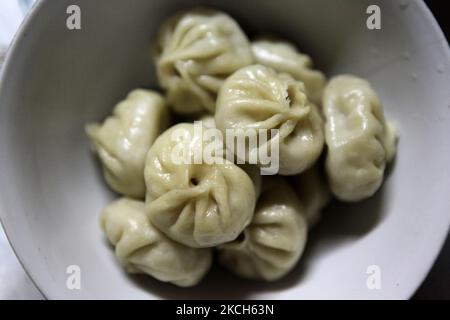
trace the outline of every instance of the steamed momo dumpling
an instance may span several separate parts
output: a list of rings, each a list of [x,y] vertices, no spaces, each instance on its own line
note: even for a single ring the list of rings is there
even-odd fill
[[[392,125],[386,123],[381,103],[377,95],[368,82],[353,76],[346,75],[333,78],[325,89],[323,101],[323,108],[326,120],[325,135],[328,148],[326,160],[326,169],[332,192],[338,198],[345,201],[357,201],[369,197],[375,193],[382,183],[386,162],[391,160],[395,153],[396,134]]]
[[[331,201],[331,193],[325,178],[322,174],[321,167],[319,164],[315,164],[314,166],[301,174],[292,177],[293,186],[304,208],[304,215],[309,227],[313,227],[319,220],[321,215],[321,210]]]
[[[245,171],[249,176],[252,180],[255,187],[256,195],[256,197],[258,197],[260,193],[261,189],[261,183],[262,181],[261,172],[260,168],[254,165],[248,164],[243,164],[238,166]],[[200,118],[200,122],[201,121],[203,126],[208,129],[216,129],[215,120],[214,121],[214,116],[210,115],[205,115]],[[226,151],[224,149],[224,155]]]
[[[392,122],[388,121],[385,124],[385,134],[384,145],[386,153],[386,162],[388,163],[392,161],[395,156],[396,152],[396,146],[398,137],[397,134],[397,130],[395,126]]]
[[[113,115],[107,118],[103,124],[91,124],[87,126],[86,130],[95,151],[98,155],[102,164],[105,178],[110,187],[118,193],[135,198],[145,198],[145,185],[143,175],[146,155],[153,142],[163,129],[168,125],[169,117],[168,109],[162,96],[156,92],[139,89],[131,92],[126,99],[117,104],[113,111]]]
[[[286,74],[277,74],[273,69],[259,65],[253,65],[241,69],[227,79],[219,92],[215,117],[216,125],[223,133],[226,138],[226,130],[232,130],[236,136],[242,140],[250,130],[257,130],[259,135],[261,129],[279,129],[278,134],[269,136],[267,140],[272,149],[277,142],[279,146],[279,174],[286,175],[292,175],[300,173],[310,167],[317,159],[321,153],[324,144],[323,127],[323,121],[316,106],[308,101],[303,84]],[[250,149],[248,147],[245,152],[249,153]],[[238,155],[241,159],[245,155]],[[249,160],[248,155],[244,157]],[[258,148],[262,148],[259,143]]]
[[[283,72],[292,75],[295,79],[303,82],[305,86],[308,97],[314,104],[319,105],[321,104],[322,93],[326,83],[326,79],[322,72],[312,69],[313,65],[312,60],[309,56],[301,53],[293,45],[288,42],[281,40],[262,39],[252,42],[252,48],[255,60],[256,63],[270,67],[279,72]]]
[[[264,177],[262,191],[251,223],[237,240],[223,245],[219,247],[219,262],[234,273],[245,278],[271,281],[276,280],[287,274],[295,266],[303,252],[307,237],[307,227],[302,206],[295,193],[284,179],[280,177]]]
[[[155,62],[159,81],[162,87],[167,90],[167,100],[176,113],[193,113],[206,110],[213,113],[215,109],[215,102],[217,93],[224,79],[238,69],[254,62],[249,41],[237,23],[228,15],[219,11],[204,9],[197,9],[180,13],[167,20],[160,29],[155,46]]]
[[[182,287],[192,286],[198,283],[208,271],[211,265],[212,259],[211,249],[195,249],[187,247],[173,241],[152,226],[145,213],[145,204],[140,201],[123,198],[108,205],[103,211],[100,218],[100,222],[102,229],[110,241],[115,247],[116,256],[129,273],[145,273],[161,281],[169,282]]]
[[[245,171],[249,176],[252,180],[255,187],[256,195],[256,197],[258,197],[260,193],[261,189],[261,181],[262,181],[260,168],[254,165],[248,164],[243,164],[238,166]],[[199,119],[204,127],[208,129],[216,129],[215,120],[214,121],[214,116],[208,114],[203,116]],[[226,151],[224,149],[224,155]]]
[[[218,155],[206,160],[202,158],[202,153],[206,150],[201,138],[194,131],[194,124],[179,124],[172,127],[165,132],[155,141],[148,154],[145,170],[145,179],[147,187],[147,195],[146,199],[148,216],[154,225],[172,239],[191,247],[208,247],[234,240],[249,223],[253,215],[256,199],[256,188],[248,174],[238,166]]]

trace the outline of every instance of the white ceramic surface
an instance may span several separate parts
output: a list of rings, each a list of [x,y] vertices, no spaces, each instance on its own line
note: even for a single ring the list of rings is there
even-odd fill
[[[7,299],[38,299],[42,297],[22,268],[12,250],[0,225],[0,300]],[[21,3],[25,4],[23,0],[0,1],[0,72],[1,70],[4,56],[6,55],[6,51],[28,8],[23,7],[23,13],[21,9]],[[30,6],[32,2],[28,1]]]
[[[49,298],[262,298],[287,299],[324,298],[409,298],[426,275],[442,245],[450,222],[450,202],[448,198],[450,187],[450,142],[446,139],[450,132],[450,56],[447,42],[424,4],[418,1],[312,0],[291,1],[253,0],[174,1],[112,0],[107,2],[83,0],[43,1],[37,5],[19,34],[7,59],[0,86],[0,211],[5,230],[18,256],[41,291]],[[329,75],[346,72],[368,78],[381,96],[387,113],[397,124],[401,135],[398,154],[382,189],[374,198],[359,204],[334,204],[310,238],[306,253],[299,266],[287,278],[272,284],[242,281],[216,268],[197,288],[181,289],[141,276],[128,276],[119,267],[97,224],[98,213],[104,205],[114,197],[103,184],[97,165],[90,153],[83,129],[86,122],[103,118],[130,89],[139,86],[155,86],[154,74],[148,52],[148,44],[163,18],[174,11],[202,2],[226,10],[239,20],[248,32],[267,31],[279,33],[294,41],[314,58],[317,65]],[[78,4],[82,11],[82,31],[70,31],[65,27],[66,9],[69,4]],[[378,4],[382,11],[382,30],[370,31],[366,28],[366,9],[369,4]],[[66,267],[78,264],[81,268],[81,290],[67,290]],[[381,268],[381,290],[368,290],[366,269],[372,264]]]

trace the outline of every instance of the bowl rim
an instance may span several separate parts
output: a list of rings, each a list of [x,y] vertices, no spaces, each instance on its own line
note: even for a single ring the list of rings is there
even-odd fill
[[[4,84],[6,81],[6,74],[8,74],[12,64],[12,61],[18,49],[19,44],[27,30],[32,24],[36,16],[40,13],[40,9],[50,0],[37,0],[32,6],[22,21],[9,46],[7,52],[0,74],[0,97],[4,89]],[[37,275],[33,274],[32,267],[24,261],[14,244],[17,240],[11,236],[5,223],[6,218],[3,197],[0,192],[0,224],[3,228],[7,240],[17,259],[28,277],[44,299],[58,299],[58,297],[52,295],[45,285]],[[435,246],[435,252],[429,255],[428,262],[423,264],[420,276],[418,276],[418,280],[408,292],[404,292],[403,299],[410,299],[420,287],[431,270],[443,247],[450,230],[450,224],[448,224],[444,232],[442,232]],[[439,43],[440,48],[447,58],[447,61],[450,61],[450,46],[440,26],[431,11],[423,0],[411,0],[416,4],[419,11],[430,25],[434,33],[442,39]],[[0,114],[2,109],[0,105]]]
[[[8,47],[6,54],[0,73],[0,96],[2,95],[4,83],[6,82],[6,75],[10,67],[15,51],[17,51],[18,44],[34,17],[38,14],[38,10],[46,0],[36,0],[32,5],[22,20]],[[49,294],[44,293],[43,286],[38,285],[38,282],[34,276],[30,272],[31,268],[29,268],[20,256],[15,247],[11,236],[10,236],[5,223],[5,216],[4,211],[6,211],[3,205],[3,195],[0,195],[0,224],[10,247],[23,270],[34,286],[43,297],[45,299],[49,299]],[[0,113],[2,109],[0,105]]]

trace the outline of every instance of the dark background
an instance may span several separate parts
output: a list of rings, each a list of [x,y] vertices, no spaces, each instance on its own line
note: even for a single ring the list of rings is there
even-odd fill
[[[450,299],[450,237],[447,235],[447,240],[435,264],[424,282],[412,299]],[[449,0],[425,0],[425,1],[443,30],[443,31],[449,43],[450,27],[450,17]]]
[[[441,27],[444,32],[447,39],[447,41],[449,41],[450,29],[450,8],[449,10],[450,5],[448,0],[425,0],[426,3],[432,12]]]

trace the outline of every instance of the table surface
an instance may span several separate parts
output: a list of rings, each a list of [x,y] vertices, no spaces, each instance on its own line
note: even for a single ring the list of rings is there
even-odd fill
[[[44,297],[34,285],[27,275],[17,259],[7,240],[7,239],[0,225],[0,300],[5,299],[44,299]],[[450,299],[450,238],[449,236],[435,264],[426,279],[413,298],[418,299]],[[33,0],[19,0],[15,1],[0,1],[0,66],[1,68],[2,48],[6,48],[8,39],[10,39],[19,25],[27,6],[31,5]],[[427,1],[432,10],[438,12],[439,6],[436,1]],[[438,20],[441,22],[440,18],[447,19],[441,15],[437,15]],[[448,30],[445,30],[448,35]]]

